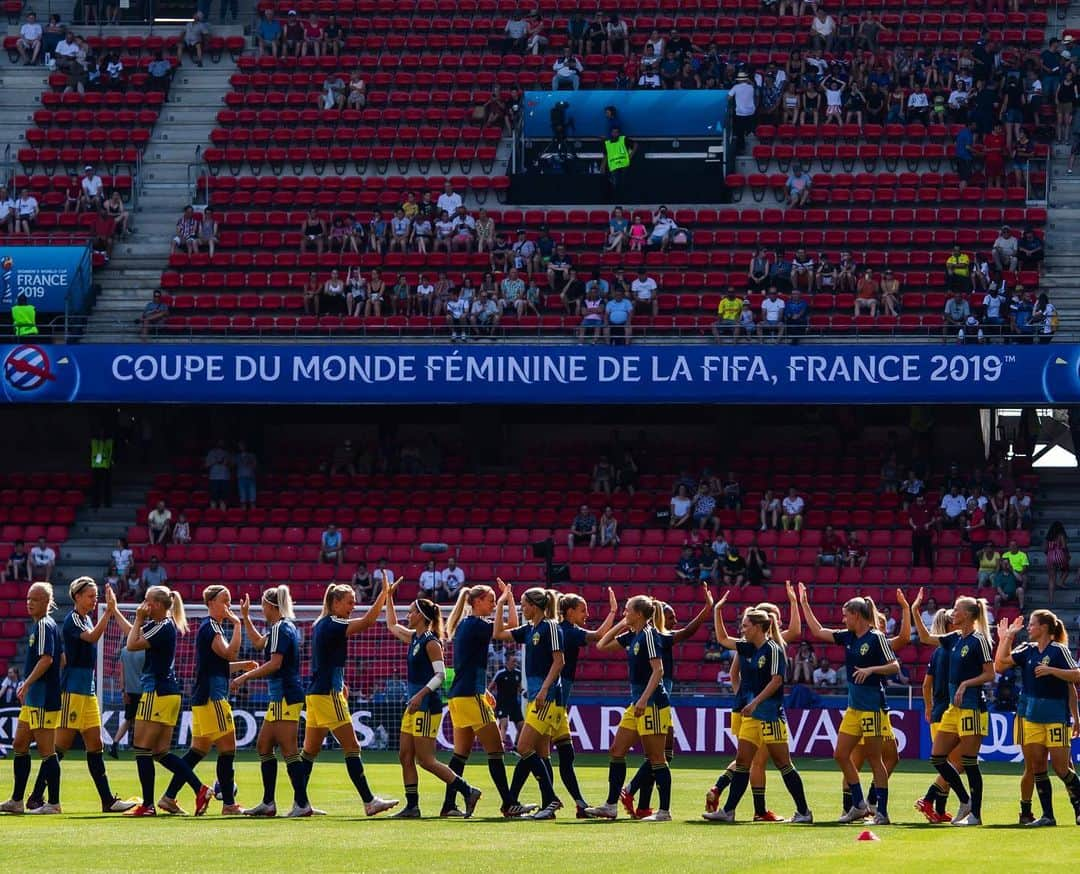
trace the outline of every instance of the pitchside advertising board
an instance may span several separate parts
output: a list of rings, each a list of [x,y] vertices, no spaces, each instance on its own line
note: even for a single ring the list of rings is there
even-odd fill
[[[39,314],[70,313],[81,313],[85,311],[90,291],[92,270],[90,246],[9,246],[0,248],[0,312],[8,312],[20,294],[24,294]]]
[[[675,747],[678,754],[735,755],[737,742],[731,731],[731,710],[726,707],[690,700],[672,707]],[[838,709],[786,709],[792,754],[799,757],[828,758],[832,756],[843,711]],[[605,753],[609,748],[626,705],[623,700],[600,700],[574,705],[570,708],[569,722],[577,750],[586,753]],[[353,724],[364,748],[379,747],[378,737],[385,737],[391,745],[396,745],[402,709],[383,706],[369,709],[362,703],[353,712]],[[889,711],[901,758],[929,759],[931,744],[928,726],[920,709]],[[990,713],[988,733],[979,752],[984,761],[1018,762],[1022,760],[1022,752],[1013,735],[1013,713]],[[237,707],[233,709],[238,745],[242,748],[253,747],[264,715],[263,708],[250,710]],[[0,709],[0,745],[10,747],[18,712],[16,708]],[[442,722],[437,742],[444,751],[452,749],[452,726],[448,712]],[[123,712],[107,707],[102,712],[104,729],[111,735],[118,728]],[[185,709],[179,726],[177,744],[185,746],[191,741],[191,713]],[[1072,742],[1073,761],[1080,761],[1080,739]],[[511,724],[508,729],[513,738],[513,728]]]
[[[295,345],[162,343],[158,344],[0,345],[2,399],[11,403],[170,403],[379,404],[712,403],[773,404],[974,403],[986,405],[1080,404],[1080,345],[841,345],[529,346],[486,343],[464,348],[442,344],[404,345],[317,344]]]

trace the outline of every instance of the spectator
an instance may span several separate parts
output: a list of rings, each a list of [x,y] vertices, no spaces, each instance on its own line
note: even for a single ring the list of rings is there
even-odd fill
[[[446,593],[446,600],[451,601],[456,600],[458,592],[465,583],[466,579],[464,571],[457,566],[455,557],[449,557],[447,560],[447,567],[442,570],[440,576],[440,583],[442,588]]]
[[[701,578],[701,563],[691,546],[684,546],[676,565],[675,574],[676,582],[697,586]]]
[[[501,312],[496,298],[489,296],[488,292],[482,290],[469,309],[469,323],[476,333],[492,334],[498,326],[501,319]]]
[[[185,514],[181,512],[178,516],[177,520],[172,532],[172,543],[184,545],[191,542],[191,535],[190,526],[186,518]]]
[[[0,228],[9,234],[14,232],[14,225],[16,213],[16,201],[9,195],[7,187],[0,185]],[[69,212],[69,205],[77,214],[79,210],[80,196],[77,192],[72,202],[70,188],[65,205],[65,213]],[[76,182],[74,188],[78,191],[78,186]]]
[[[677,224],[670,215],[666,206],[660,206],[652,218],[653,226],[647,241],[649,246],[658,247],[662,251],[667,251],[671,241],[671,235]]]
[[[740,71],[736,77],[736,82],[731,91],[731,96],[734,101],[735,111],[733,127],[735,153],[740,154],[745,148],[747,135],[753,130],[755,114],[757,110],[755,89],[748,74],[744,71]]]
[[[805,500],[797,492],[796,487],[791,487],[787,495],[782,502],[782,509],[781,524],[784,531],[790,530],[801,531],[803,524],[803,516],[805,508]]]
[[[37,21],[36,13],[32,11],[27,13],[26,20],[20,29],[16,45],[20,59],[24,65],[33,65],[37,63],[42,49],[43,28]]]
[[[604,251],[621,253],[628,236],[629,222],[625,217],[623,207],[617,206],[613,211],[609,220],[609,228]]]
[[[800,289],[794,288],[782,311],[784,326],[781,333],[787,335],[794,342],[800,337],[804,336],[809,326],[809,306]]]
[[[973,149],[976,124],[974,120],[967,122],[957,135],[955,142],[955,155],[960,189],[963,190],[971,176],[974,159]],[[956,252],[960,252],[958,246]]]
[[[673,529],[682,528],[688,528],[693,507],[693,502],[689,490],[685,485],[679,485],[675,495],[670,499],[670,513],[669,528]]]
[[[972,318],[970,305],[959,289],[955,289],[950,297],[946,302],[944,310],[944,320],[945,324],[944,331],[946,336],[955,333],[962,339],[964,335],[964,330],[968,325],[968,319]]]
[[[1051,303],[1047,294],[1044,292],[1039,294],[1032,312],[1031,322],[1037,333],[1038,343],[1047,343],[1051,342],[1058,325],[1058,319],[1056,307]]]
[[[779,528],[781,505],[780,499],[775,496],[772,489],[766,489],[760,502],[759,511],[760,531],[773,530]]]
[[[130,231],[129,226],[129,216],[118,190],[113,189],[108,200],[104,204],[105,211],[114,224],[112,238],[125,237]]]
[[[51,577],[56,561],[56,552],[47,545],[45,537],[43,536],[38,539],[37,543],[30,551],[30,569],[32,582],[40,581],[51,582]]]
[[[867,269],[858,283],[853,315],[857,317],[867,312],[872,317],[876,317],[878,313],[878,300],[880,288],[874,278],[871,270]]]
[[[1022,487],[1017,487],[1014,494],[1009,499],[1006,527],[1012,529],[1020,529],[1029,527],[1032,519],[1032,498]]]
[[[149,76],[149,90],[161,92],[167,97],[172,83],[173,73],[173,67],[169,60],[165,59],[163,51],[159,49],[155,51],[154,56],[146,68]]]
[[[813,683],[813,671],[817,664],[812,645],[806,641],[802,641],[794,658],[791,662],[791,674],[788,682],[795,684],[804,684],[809,685]]]
[[[16,233],[22,233],[28,236],[32,233],[35,224],[40,212],[39,204],[29,188],[25,188],[16,203],[15,225],[14,229]],[[110,246],[111,244],[111,228],[110,226]]]
[[[638,480],[639,470],[633,454],[630,450],[624,450],[622,460],[616,471],[616,491],[623,489],[632,497],[635,493]]]
[[[748,583],[746,572],[747,568],[746,561],[736,547],[731,545],[725,558],[717,563],[722,585],[727,586],[742,587]]]
[[[0,576],[0,582],[6,582],[10,581],[17,582],[21,580],[30,582],[29,557],[25,547],[25,540],[19,539],[14,542],[11,554],[7,561],[3,572]]]
[[[327,231],[326,222],[318,213],[315,207],[311,207],[308,212],[300,227],[300,253],[304,254],[312,245],[315,249],[317,255],[322,255],[326,245]],[[381,240],[374,251],[381,253]]]
[[[1045,552],[1048,581],[1048,603],[1053,606],[1055,589],[1059,587],[1064,588],[1069,575],[1071,558],[1068,542],[1068,537],[1064,527],[1060,521],[1055,521],[1049,526],[1045,541]]]
[[[331,456],[330,471],[331,476],[342,474],[352,477],[356,475],[355,454],[351,439],[346,438],[342,443],[335,447]]]
[[[935,518],[932,508],[927,505],[925,493],[919,493],[908,511],[909,515],[908,523],[912,530],[912,566],[920,566],[933,567],[932,530],[935,526]]]
[[[182,216],[176,223],[176,233],[172,241],[170,255],[175,254],[179,248],[184,248],[189,255],[196,254],[198,250],[198,243],[199,223],[195,216],[193,207],[189,205],[184,208]]]
[[[1021,587],[1026,587],[1027,583],[1027,572],[1030,565],[1029,559],[1026,553],[1021,550],[1016,539],[1013,538],[1008,541],[1008,549],[1003,553],[1002,558],[1008,562],[1012,571]]]
[[[736,511],[741,511],[743,497],[742,486],[735,472],[736,471],[728,471],[726,480],[722,483],[721,490],[721,496],[726,509]]]
[[[590,512],[588,507],[584,504],[579,507],[578,514],[574,517],[567,540],[568,549],[572,552],[575,545],[585,543],[590,547],[595,547],[597,539],[597,521],[595,516]]]
[[[712,335],[717,342],[721,342],[721,333],[731,333],[733,340],[737,335],[740,315],[742,311],[743,301],[737,297],[735,290],[732,286],[728,286],[717,307],[717,319],[712,326]]]
[[[374,582],[374,595],[377,597],[383,587],[388,584],[394,582],[397,578],[395,572],[388,567],[388,561],[386,557],[378,558],[376,570],[371,574]]]
[[[445,601],[448,597],[446,590],[442,587],[441,576],[440,572],[435,569],[435,560],[429,560],[419,577],[420,595],[437,603]]]
[[[776,286],[770,286],[767,295],[761,302],[761,319],[757,324],[757,335],[763,338],[767,332],[774,335],[778,340],[783,337],[785,327],[784,316],[786,305],[785,301],[778,296],[778,292]]]
[[[631,338],[634,307],[633,303],[625,297],[622,285],[616,287],[612,299],[608,300],[604,309],[604,320],[606,336],[613,342],[629,343]]]
[[[772,571],[768,564],[767,554],[758,544],[756,533],[751,533],[751,541],[747,549],[745,557],[747,579],[750,585],[762,585],[772,577]]]
[[[943,495],[940,505],[941,514],[939,520],[943,526],[952,528],[961,527],[966,522],[967,500],[960,492],[958,487],[953,486],[947,494]]]
[[[134,569],[134,554],[129,546],[127,538],[119,537],[117,543],[117,548],[113,550],[111,554],[112,562],[121,578],[126,578],[130,571]]]
[[[210,29],[204,21],[204,14],[200,11],[196,11],[192,20],[186,24],[180,40],[177,45],[177,61],[181,62],[185,51],[194,58],[196,66],[203,67],[203,61],[204,45],[210,34]]]
[[[254,510],[256,499],[256,477],[258,464],[256,455],[248,449],[245,441],[240,441],[235,459],[239,504],[245,509]]]
[[[983,296],[982,303],[981,321],[987,334],[1000,335],[1005,323],[1005,308],[1007,304],[1006,298],[1000,294],[1000,289],[997,283],[992,283],[989,288],[988,293]]]
[[[862,570],[866,567],[868,560],[868,553],[866,548],[860,541],[856,532],[850,530],[847,534],[847,541],[844,556],[844,563],[846,567]]]
[[[166,508],[165,500],[159,500],[154,508],[148,513],[147,522],[148,542],[152,545],[164,544],[168,541],[172,525],[172,512]]]
[[[1003,272],[1009,271],[1013,272],[1017,269],[1018,261],[1017,255],[1019,247],[1019,242],[1013,235],[1010,226],[1003,226],[994,242],[991,255],[994,265],[998,271]]]
[[[149,559],[148,564],[143,570],[139,579],[141,590],[142,595],[152,586],[162,586],[167,585],[168,577],[166,570],[159,562],[158,556],[152,554]]]
[[[219,439],[214,446],[208,453],[204,461],[204,468],[208,471],[209,481],[210,509],[216,508],[225,511],[231,477],[231,471],[234,461],[232,457],[225,447],[225,441]]]
[[[837,671],[831,665],[827,657],[823,657],[813,671],[813,685],[818,687],[827,688],[832,688],[840,685]]]
[[[1033,340],[1037,327],[1033,322],[1033,318],[1036,301],[1033,292],[1027,291],[1021,283],[1014,288],[1014,293],[1009,305],[1010,317],[1010,331],[1018,343],[1027,344]]]
[[[344,551],[342,534],[333,523],[329,523],[322,533],[320,547],[320,561],[326,563],[333,564],[340,568],[343,562]]]
[[[715,629],[710,630],[709,638],[705,643],[703,659],[706,662],[715,662],[726,661],[723,657],[724,653],[729,652],[720,645],[716,638]]]
[[[923,609],[920,615],[924,625],[928,628],[932,626],[936,614],[938,610],[938,606],[936,600],[933,596],[929,596]],[[913,631],[913,640],[918,640]]]
[[[698,487],[697,493],[694,495],[692,511],[693,527],[699,530],[703,530],[710,526],[714,534],[719,530],[719,522],[714,515],[716,507],[716,498],[711,494],[707,483],[701,482]]]
[[[1019,269],[1037,269],[1044,259],[1044,244],[1041,238],[1036,235],[1031,227],[1025,229],[1018,245],[1017,254]]]
[[[155,330],[160,323],[169,316],[169,306],[163,302],[161,289],[156,289],[153,293],[152,300],[145,305],[139,320],[140,328],[140,336],[144,339],[148,338],[151,330]]]
[[[302,56],[310,55],[317,58],[323,53],[324,43],[324,35],[322,26],[315,11],[313,9],[310,17],[304,24],[304,40]]]
[[[524,54],[527,46],[528,25],[520,11],[515,10],[507,21],[504,27],[503,52]]]
[[[568,45],[563,51],[563,55],[555,61],[552,68],[554,72],[551,87],[553,91],[558,91],[568,85],[573,90],[579,90],[581,73],[585,72],[582,64],[572,52]]]
[[[610,505],[606,505],[603,511],[598,524],[599,530],[599,545],[602,547],[610,547],[614,548],[618,546],[620,541],[618,532],[619,530],[619,524],[617,519],[613,513],[613,509]]]
[[[538,10],[533,10],[528,17],[526,44],[527,51],[534,56],[542,53],[551,40],[545,35],[546,26],[541,18]]]
[[[826,525],[821,541],[816,563],[820,566],[839,567],[846,553],[846,544],[843,537],[837,533],[833,525]]]
[[[377,596],[374,580],[365,561],[358,561],[350,582],[354,590],[358,604],[371,604]],[[424,576],[422,572],[420,580],[420,588],[424,589]],[[429,568],[433,568],[433,562],[428,562]]]
[[[658,286],[656,280],[649,276],[644,265],[638,268],[638,276],[631,282],[631,290],[634,300],[635,312],[644,312],[655,317],[658,313]]]
[[[0,707],[9,708],[7,707],[17,708],[20,704],[18,696],[19,687],[22,685],[18,668],[14,666],[9,666],[5,678],[0,684]]]
[[[1024,573],[1018,573],[1006,553],[1001,560],[998,572],[993,576],[992,583],[995,591],[994,602],[994,611],[1000,611],[1002,607],[1014,602],[1020,610],[1024,610],[1025,584],[1025,577]]]
[[[905,512],[911,503],[913,503],[919,495],[925,493],[925,486],[923,480],[918,476],[914,470],[909,470],[907,477],[899,486],[899,492]]]
[[[988,541],[984,543],[976,556],[977,570],[977,589],[992,585],[992,578],[1000,567],[1001,555],[993,543]]]
[[[276,58],[281,54],[283,30],[279,21],[275,18],[273,8],[266,7],[263,12],[257,27],[256,36],[256,56],[261,57],[264,53]]]
[[[808,206],[811,192],[811,177],[805,172],[800,164],[794,164],[786,182],[787,198],[787,204],[790,208],[794,206],[801,207]]]

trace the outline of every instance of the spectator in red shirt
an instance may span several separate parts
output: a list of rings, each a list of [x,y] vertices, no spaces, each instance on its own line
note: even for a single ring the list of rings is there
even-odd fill
[[[933,567],[932,530],[935,524],[935,512],[926,502],[925,494],[920,493],[909,509],[909,525],[912,530],[912,566],[920,566]]]
[[[848,531],[847,543],[844,556],[844,562],[846,567],[851,568],[864,569],[868,561],[868,554],[864,545],[859,542],[858,535],[853,531]]]
[[[842,536],[837,533],[832,525],[827,525],[823,534],[820,548],[817,558],[818,566],[839,566],[846,545]]]
[[[107,259],[111,259],[113,250],[116,222],[103,207],[99,211],[94,224],[94,233],[95,237],[94,248],[99,251],[104,250]]]

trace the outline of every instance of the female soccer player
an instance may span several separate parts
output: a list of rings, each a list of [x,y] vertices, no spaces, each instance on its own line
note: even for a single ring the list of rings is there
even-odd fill
[[[923,684],[924,714],[929,723],[932,741],[936,736],[940,721],[949,705],[948,678],[948,652],[937,646],[932,652]],[[946,811],[949,787],[942,777],[938,776],[932,784],[924,797],[916,801],[914,807],[925,815],[930,823],[948,823],[953,817]],[[944,635],[951,630],[950,610],[939,608],[934,615],[931,631],[934,635]],[[964,771],[958,747],[950,755],[950,761],[959,774]]]
[[[737,742],[742,719],[741,712],[749,703],[753,696],[751,690],[754,684],[752,663],[744,666],[736,653],[732,661],[731,676],[736,698],[731,713],[731,731]],[[769,758],[768,749],[762,745],[750,768],[750,785],[753,797],[755,813],[754,822],[781,822],[785,820],[768,809],[765,798],[766,780],[765,766]],[[796,592],[788,579],[785,586],[789,604],[789,627],[780,633],[785,645],[801,639],[802,625]],[[705,807],[707,812],[718,810],[721,793],[731,784],[736,764],[734,758],[706,794]],[[751,609],[763,610],[775,616],[779,625],[781,618],[779,606],[770,602],[761,602]],[[716,615],[729,597],[726,591],[714,608],[714,628],[717,623]]]
[[[458,776],[462,776],[475,740],[479,741],[487,753],[489,771],[501,799],[501,810],[504,816],[515,817],[531,812],[536,807],[516,804],[510,794],[503,757],[503,745],[493,708],[486,695],[486,676],[490,642],[494,628],[491,616],[497,611],[501,612],[510,597],[510,587],[499,578],[500,594],[497,600],[493,589],[485,585],[462,588],[447,622],[445,635],[453,640],[454,678],[449,691],[449,709],[453,727],[454,750],[449,767]],[[447,786],[440,817],[460,817],[466,815],[456,807],[457,789],[452,785]]]
[[[720,611],[716,611],[716,637],[721,646],[738,651],[742,663],[753,665],[753,680],[752,697],[741,713],[738,750],[732,786],[723,809],[704,813],[703,818],[714,821],[734,822],[736,808],[749,784],[750,768],[760,748],[764,747],[780,772],[796,806],[796,812],[791,821],[797,823],[813,823],[813,816],[807,805],[801,777],[791,762],[786,721],[783,709],[783,690],[787,664],[783,641],[775,613],[755,609],[744,613],[741,626],[742,638],[736,639],[729,637]]]
[[[639,740],[652,767],[659,796],[659,809],[643,821],[670,821],[671,775],[664,753],[667,732],[671,724],[670,701],[663,684],[662,640],[650,621],[655,614],[655,604],[649,596],[639,595],[629,599],[624,609],[623,619],[605,634],[597,646],[601,649],[625,648],[628,656],[629,677],[633,701],[625,710],[610,750],[608,797],[604,805],[587,808],[588,815],[606,819],[616,819],[620,793],[626,773],[626,753]]]
[[[799,582],[798,591],[800,604],[810,632],[816,639],[845,647],[848,684],[848,704],[839,731],[834,757],[842,771],[852,795],[851,807],[840,817],[840,822],[857,822],[871,815],[863,794],[858,773],[852,762],[852,751],[862,738],[864,742],[865,756],[871,765],[878,809],[873,818],[874,825],[889,824],[888,809],[888,773],[882,758],[882,742],[888,717],[883,686],[886,677],[898,673],[900,668],[884,634],[878,630],[876,610],[872,600],[858,597],[848,600],[843,607],[844,630],[824,629],[813,614],[805,585]]]
[[[58,814],[62,812],[60,802],[60,764],[55,752],[55,736],[61,709],[60,672],[62,647],[60,632],[49,615],[55,606],[51,583],[39,582],[31,585],[26,596],[27,611],[33,622],[28,639],[23,681],[16,692],[20,706],[12,748],[14,755],[14,785],[11,799],[0,805],[0,812],[20,814],[25,812],[23,797],[31,769],[30,744],[36,742],[48,791],[47,803],[28,812],[36,814]]]
[[[374,816],[397,805],[398,799],[384,799],[371,793],[364,771],[359,742],[352,724],[344,679],[348,639],[374,626],[386,600],[399,581],[389,580],[381,589],[375,601],[362,619],[349,619],[356,602],[354,589],[348,584],[331,584],[326,588],[322,611],[313,628],[311,670],[305,701],[306,727],[302,759],[305,764],[305,792],[314,762],[321,750],[328,733],[332,733],[342,747],[346,768],[353,784],[363,801],[366,816]]]
[[[61,712],[55,738],[56,758],[61,761],[74,741],[76,733],[81,734],[86,751],[87,766],[100,798],[102,813],[123,813],[136,806],[135,802],[124,801],[112,793],[106,773],[101,735],[101,720],[95,685],[97,658],[97,643],[116,611],[116,600],[112,588],[106,587],[107,609],[96,623],[91,617],[97,607],[98,589],[93,579],[84,576],[73,580],[68,589],[74,607],[62,626],[64,665],[61,675]],[[27,803],[27,808],[32,810],[42,805],[47,782],[42,768]]]
[[[275,749],[279,748],[286,762],[286,769],[294,794],[293,808],[287,816],[294,817],[311,815],[306,796],[306,768],[298,753],[298,726],[305,695],[299,674],[300,656],[299,635],[293,622],[295,615],[289,586],[283,584],[265,590],[261,597],[261,608],[268,627],[265,634],[261,634],[250,619],[250,600],[246,595],[241,605],[241,616],[244,628],[254,649],[263,651],[267,660],[263,664],[236,676],[231,683],[231,691],[238,691],[246,682],[266,677],[268,684],[268,706],[257,740],[263,786],[263,799],[257,806],[243,810],[246,816],[271,817],[277,816],[276,799],[277,761]]]
[[[200,624],[195,643],[196,659],[196,678],[192,695],[192,742],[183,759],[193,771],[213,746],[217,751],[216,776],[223,803],[222,815],[231,816],[244,813],[234,798],[234,765],[236,741],[232,712],[228,699],[230,675],[235,672],[254,669],[257,665],[252,661],[235,662],[242,640],[242,624],[231,608],[231,594],[226,587],[214,584],[204,588],[203,598],[208,614]],[[184,815],[175,798],[186,781],[177,774],[158,802],[158,807],[169,813]],[[221,623],[227,620],[232,624],[231,640],[227,642]]]
[[[692,638],[712,612],[714,600],[707,584],[704,588],[705,605],[688,625],[681,629],[676,629],[677,616],[670,604],[656,600],[656,614],[652,622],[659,633],[663,647],[662,656],[664,671],[663,684],[670,698],[674,684],[674,646]],[[647,762],[643,762],[628,786],[620,794],[620,801],[630,816],[637,819],[645,818],[651,815],[652,770]],[[669,726],[665,743],[665,756],[669,766],[674,757],[674,730]],[[634,797],[640,791],[640,799],[636,804]]]
[[[155,760],[189,785],[196,794],[195,815],[199,816],[205,813],[213,794],[211,788],[201,783],[188,763],[169,750],[173,731],[180,714],[181,691],[174,672],[174,660],[177,636],[187,632],[187,622],[181,595],[163,586],[152,586],[147,591],[144,602],[136,609],[134,624],[129,624],[121,614],[116,614],[117,621],[128,630],[127,647],[130,651],[145,650],[147,654],[142,679],[142,693],[136,717],[133,747],[143,796],[142,803],[127,814],[139,817],[157,815],[154,804]]]
[[[564,664],[561,676],[563,691],[563,710],[562,717],[555,729],[551,743],[559,753],[559,772],[563,783],[575,802],[576,818],[586,818],[585,809],[589,806],[583,797],[574,768],[575,753],[568,719],[577,666],[581,650],[589,644],[594,644],[602,638],[615,622],[618,612],[618,603],[613,590],[608,587],[609,612],[603,623],[596,630],[590,631],[584,627],[588,617],[588,605],[584,598],[575,594],[563,594],[559,599],[560,628],[564,655]]]
[[[940,636],[933,635],[926,628],[919,613],[914,614],[920,640],[927,645],[938,645],[949,653],[949,684],[950,704],[943,715],[932,745],[931,762],[956,795],[961,804],[951,823],[955,826],[981,826],[982,777],[978,762],[978,752],[988,729],[988,717],[983,686],[995,678],[986,613],[986,600],[960,596],[955,602],[952,617],[954,630]],[[957,771],[948,760],[948,756],[959,747],[970,790],[970,796]]]
[[[1015,665],[1023,671],[1022,685],[1025,690],[1025,708],[1022,735],[1018,740],[1023,749],[1025,761],[1031,763],[1035,786],[1042,810],[1042,816],[1029,823],[1029,827],[1056,826],[1052,800],[1052,787],[1047,771],[1047,756],[1057,774],[1064,783],[1073,806],[1076,824],[1080,824],[1080,780],[1072,766],[1070,748],[1080,722],[1075,696],[1070,697],[1070,688],[1080,681],[1080,672],[1068,648],[1068,636],[1062,621],[1050,610],[1034,610],[1028,622],[1028,642],[1013,648],[1014,637],[1023,626],[1022,617],[1016,617],[1011,625],[1003,621],[998,625],[999,638],[993,668],[1001,674]],[[1073,728],[1069,727],[1070,716]]]
[[[440,693],[445,677],[442,644],[442,616],[439,606],[431,600],[419,598],[410,605],[406,627],[398,623],[391,592],[386,599],[387,627],[391,634],[408,646],[407,670],[409,701],[401,721],[399,751],[406,796],[406,806],[392,818],[409,819],[420,818],[417,764],[462,794],[466,800],[466,818],[471,816],[482,795],[481,791],[471,786],[435,757],[435,744],[443,714],[442,700]]]
[[[496,610],[493,637],[505,643],[524,644],[526,648],[525,665],[525,679],[527,704],[524,724],[517,740],[517,750],[520,757],[515,769],[510,787],[510,796],[515,804],[529,774],[534,774],[541,792],[541,807],[530,817],[538,820],[553,819],[563,803],[555,796],[552,774],[544,764],[550,753],[550,739],[565,716],[560,679],[565,660],[562,648],[562,634],[555,619],[558,600],[557,592],[536,587],[525,590],[522,598],[522,611],[525,622],[519,626],[512,590],[507,588],[508,628],[503,618],[503,611]]]

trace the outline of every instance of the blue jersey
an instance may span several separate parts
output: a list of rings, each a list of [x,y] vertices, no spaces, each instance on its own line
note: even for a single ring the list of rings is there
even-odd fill
[[[559,625],[562,636],[562,642],[565,661],[562,673],[562,677],[564,688],[567,682],[572,683],[576,678],[576,671],[581,649],[587,646],[587,630],[564,619]]]
[[[89,616],[82,616],[73,610],[64,621],[62,632],[65,663],[61,678],[61,688],[63,692],[89,696],[96,694],[96,678],[97,649],[96,644],[82,640],[81,634],[93,630],[94,624]]]
[[[652,672],[651,660],[662,659],[663,646],[658,631],[651,625],[646,625],[639,633],[626,632],[617,639],[627,651],[631,693],[635,702],[640,698],[649,682]],[[670,705],[668,693],[661,682],[646,703],[651,706],[665,707]]]
[[[535,625],[527,624],[519,626],[511,631],[513,639],[518,643],[524,643],[526,648],[525,671],[526,699],[532,701],[539,692],[553,664],[555,653],[562,651],[562,637],[558,624],[553,619],[543,619]],[[558,676],[548,689],[547,700],[552,703],[561,706],[562,702],[560,678]]]
[[[414,632],[409,646],[407,662],[407,672],[408,690],[410,698],[426,687],[436,674],[427,650],[428,643],[434,642],[438,643],[438,638],[429,630],[421,634]],[[441,713],[443,707],[441,698],[438,690],[434,690],[425,696],[420,706],[422,710],[431,713]]]
[[[213,644],[219,635],[224,639],[224,634],[220,625],[209,617],[205,617],[201,622],[196,638],[196,675],[191,704],[196,705],[203,705],[213,701],[227,700],[228,695],[230,671],[230,661],[214,652]]]
[[[168,617],[158,622],[150,621],[142,627],[142,635],[149,644],[149,648],[146,652],[142,676],[142,689],[143,693],[152,692],[162,696],[182,694],[174,670],[174,660],[177,636],[177,629],[172,619]]]
[[[51,617],[46,616],[31,626],[27,647],[23,676],[28,677],[42,657],[47,656],[52,657],[52,663],[48,670],[28,690],[25,701],[25,706],[33,708],[42,708],[47,711],[58,711],[61,705],[61,693],[60,686],[62,643],[60,631]]]
[[[1024,692],[1024,703],[1018,713],[1027,720],[1038,723],[1069,723],[1071,719],[1069,704],[1069,682],[1050,676],[1036,677],[1035,668],[1040,664],[1067,670],[1074,670],[1076,665],[1068,648],[1059,643],[1050,643],[1042,652],[1034,642],[1027,642],[1012,650],[1011,658],[1022,671]]]
[[[949,653],[949,693],[950,701],[954,698],[960,683],[977,677],[982,674],[985,663],[993,661],[989,643],[983,635],[977,632],[964,636],[957,630],[939,638],[939,645]],[[965,709],[986,710],[986,701],[983,687],[967,686],[963,695],[961,707]]]
[[[669,695],[672,692],[674,680],[674,667],[673,650],[675,642],[674,633],[665,631],[666,632],[657,632],[661,647],[661,658],[664,674],[662,682]]]
[[[739,687],[735,695],[735,701],[733,707],[733,712],[738,712],[750,702],[755,695],[752,691],[755,682],[754,667],[752,663],[739,657],[736,651],[735,658],[739,666]]]
[[[472,697],[485,694],[486,689],[486,678],[488,659],[488,649],[493,632],[493,623],[486,619],[474,616],[468,616],[461,620],[455,630],[453,641],[453,664],[455,673],[448,697]]]
[[[783,647],[768,637],[761,646],[757,647],[744,640],[738,640],[736,648],[742,666],[753,664],[753,684],[748,690],[747,704],[757,697],[769,684],[774,676],[780,676],[782,681],[786,672],[787,659]],[[783,702],[784,687],[782,683],[768,698],[760,701],[753,714],[753,718],[769,722],[773,722],[784,719]],[[747,686],[744,678],[740,685],[740,691]]]
[[[932,700],[931,723],[938,723],[951,703],[949,692],[948,654],[943,648],[939,647],[933,651],[928,666],[927,673],[932,679]]]
[[[344,668],[347,656],[347,636],[348,620],[333,616],[327,616],[316,622],[313,632],[312,643],[311,673],[307,688],[307,694],[325,695],[342,691],[344,687]]]
[[[289,704],[303,703],[304,699],[304,692],[299,673],[299,654],[300,646],[298,633],[292,622],[282,618],[269,629],[264,646],[264,654],[267,659],[276,654],[282,656],[282,663],[278,671],[268,677],[268,691],[270,701],[275,702],[283,700]]]
[[[835,644],[845,647],[845,660],[848,694],[848,707],[856,710],[877,711],[885,709],[886,705],[884,690],[886,678],[879,674],[873,674],[863,683],[855,683],[854,678],[854,671],[859,668],[882,666],[896,660],[885,634],[875,629],[870,629],[861,637],[848,630],[834,632],[833,636]]]

